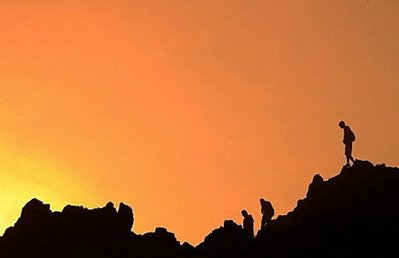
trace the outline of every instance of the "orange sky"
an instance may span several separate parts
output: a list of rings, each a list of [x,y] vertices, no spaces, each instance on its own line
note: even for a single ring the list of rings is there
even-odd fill
[[[335,175],[344,163],[341,129],[336,125],[342,118],[350,124],[357,137],[354,149],[354,157],[397,166],[399,155],[399,3],[394,1],[251,1],[247,0],[211,1],[170,0],[148,1],[110,0],[106,1],[0,0],[0,232],[15,222],[23,205],[33,197],[38,197],[58,210],[69,203],[95,207],[102,206],[110,200],[116,203],[122,201],[132,206],[136,217],[134,231],[140,233],[151,231],[157,226],[163,226],[174,232],[179,240],[197,244],[212,230],[229,218],[241,223],[240,210],[245,207],[254,217],[258,228],[260,217],[259,198],[264,197],[272,201],[278,214],[283,214],[295,207],[297,199],[303,197],[314,174],[318,171],[325,179]]]

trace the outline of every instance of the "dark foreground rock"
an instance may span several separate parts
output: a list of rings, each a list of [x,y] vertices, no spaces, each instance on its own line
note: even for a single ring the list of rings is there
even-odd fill
[[[340,174],[326,181],[316,174],[310,186],[306,198],[298,201],[297,207],[291,212],[284,216],[279,217],[271,223],[268,229],[259,233],[256,242],[256,249],[252,251],[256,257],[262,254],[272,257],[398,257],[399,253],[399,168],[388,168],[383,165],[374,166],[368,161],[356,161],[352,168],[343,168]]]
[[[356,161],[352,168],[343,168],[339,175],[325,181],[320,175],[316,175],[309,186],[306,198],[299,200],[296,208],[291,212],[272,221],[267,228],[259,232],[255,239],[249,238],[240,225],[232,221],[226,220],[223,226],[211,232],[197,248],[186,243],[180,244],[172,233],[163,228],[157,228],[155,232],[138,235],[130,231],[134,221],[132,208],[121,203],[117,211],[111,202],[104,207],[90,210],[79,206],[66,206],[62,212],[51,212],[50,206],[34,199],[27,203],[21,212],[21,216],[13,227],[8,228],[0,240],[0,258],[51,257],[159,257],[292,257],[399,257],[399,169],[379,165],[375,166],[366,161]]]
[[[117,211],[111,202],[104,207],[90,210],[80,206],[66,206],[62,212],[52,212],[49,205],[33,198],[22,210],[21,216],[13,227],[8,228],[0,240],[0,257],[4,258],[35,257],[72,257],[172,257],[183,257],[189,255],[191,250],[181,247],[174,235],[165,229],[159,228],[153,233],[148,233],[144,235],[135,235],[131,230],[133,223],[133,210],[122,202]]]

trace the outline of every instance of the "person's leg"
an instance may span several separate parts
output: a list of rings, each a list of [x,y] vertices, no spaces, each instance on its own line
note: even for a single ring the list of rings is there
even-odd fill
[[[352,153],[352,143],[348,143],[346,144],[345,145],[345,154],[347,162],[347,166],[350,166],[350,162],[351,160],[354,164],[354,160],[351,153]]]
[[[350,159],[353,163],[354,165],[354,160],[352,156],[352,143],[348,144],[348,155],[349,161]]]

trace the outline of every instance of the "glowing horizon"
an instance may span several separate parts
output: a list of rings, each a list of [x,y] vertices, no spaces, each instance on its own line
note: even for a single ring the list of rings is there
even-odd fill
[[[197,244],[227,218],[242,223],[240,212],[244,207],[255,217],[255,229],[259,229],[260,213],[259,198],[270,199],[279,215],[294,208],[298,199],[303,198],[314,174],[319,173],[326,179],[338,173],[344,163],[342,133],[337,123],[344,119],[355,132],[354,157],[398,167],[399,150],[398,123],[399,75],[399,4],[395,1],[338,1],[329,3],[316,1],[191,1],[175,0],[166,2],[158,0],[148,1],[42,1],[25,0],[20,2],[0,1],[0,186],[0,234],[17,219],[24,204],[34,196],[51,205],[52,210],[59,210],[69,203],[93,208],[102,206],[109,201],[126,203],[133,208],[135,219],[133,231],[139,233],[153,231],[155,227],[162,226],[175,233],[179,240]]]

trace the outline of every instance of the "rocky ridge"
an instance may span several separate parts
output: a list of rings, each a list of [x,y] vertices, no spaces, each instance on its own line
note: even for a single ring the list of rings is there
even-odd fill
[[[259,231],[255,239],[249,238],[240,225],[227,219],[221,227],[213,231],[196,247],[177,241],[174,235],[163,228],[157,228],[155,232],[139,235],[131,231],[134,221],[133,210],[122,202],[117,210],[112,203],[107,203],[104,208],[89,209],[79,206],[67,206],[60,212],[51,212],[50,206],[34,198],[25,205],[17,222],[0,237],[0,257],[8,258],[29,257],[191,257],[367,257],[394,257],[399,255],[398,239],[399,223],[399,169],[379,165],[375,166],[367,161],[356,161],[352,167],[344,167],[338,175],[325,181],[320,175],[315,175],[309,187],[305,198],[298,201],[297,206],[286,215],[280,216],[271,222],[266,229]]]

